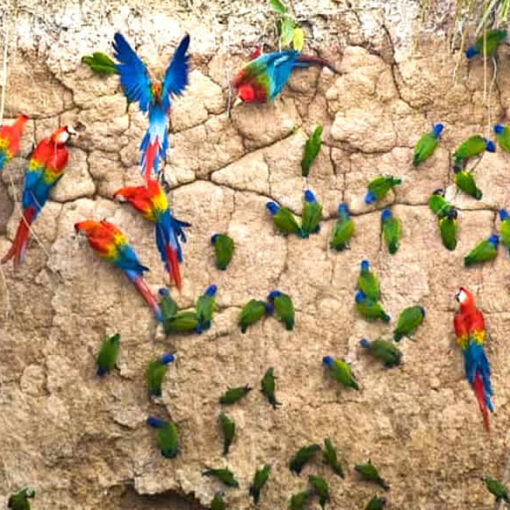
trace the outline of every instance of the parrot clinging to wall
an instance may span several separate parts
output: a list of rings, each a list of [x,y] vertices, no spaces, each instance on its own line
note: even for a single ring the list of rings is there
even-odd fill
[[[233,472],[228,469],[222,469],[208,468],[206,471],[202,472],[202,476],[211,477],[215,478],[220,481],[228,487],[235,488],[239,487],[238,483]]]
[[[16,156],[19,150],[20,139],[24,129],[24,127],[29,118],[25,115],[20,115],[12,125],[8,126],[0,125],[0,171],[2,170],[6,163]]]
[[[179,452],[179,436],[177,426],[173,421],[168,422],[150,415],[147,419],[147,425],[157,430],[156,437],[157,443],[161,453],[165,457],[171,459],[175,458]]]
[[[302,211],[302,226],[301,226],[304,237],[309,237],[310,234],[320,232],[320,227],[319,223],[322,217],[323,206],[317,201],[315,196],[312,191],[306,190],[304,193],[304,200],[305,200]]]
[[[268,463],[261,468],[256,471],[254,477],[252,485],[249,488],[249,494],[252,496],[254,504],[258,504],[260,497],[260,493],[262,489],[267,482],[269,478],[271,467]]]
[[[372,482],[378,485],[387,491],[390,490],[390,486],[380,475],[376,467],[372,463],[370,458],[367,463],[363,464],[359,464],[355,465],[355,471],[358,472],[362,480]]]
[[[397,343],[405,336],[411,338],[415,331],[422,323],[426,315],[425,308],[418,305],[405,308],[399,315],[396,326],[393,333],[394,339]]]
[[[438,123],[434,125],[432,131],[429,133],[423,133],[420,138],[416,144],[414,149],[413,160],[413,165],[417,167],[429,158],[434,152],[438,144],[439,139],[440,135],[443,130],[443,124]]]
[[[261,381],[261,390],[262,392],[274,409],[277,409],[280,404],[276,399],[275,392],[276,386],[274,373],[274,369],[272,367],[267,369]]]
[[[500,124],[496,124],[493,128],[495,134],[496,140],[500,148],[506,152],[510,152],[510,127]]]
[[[480,54],[487,56],[492,56],[501,42],[505,40],[507,36],[507,30],[502,30],[494,29],[492,30],[488,30],[484,33],[476,40],[475,44],[467,48],[465,52],[466,58],[470,59]]]
[[[394,343],[381,339],[370,341],[366,339],[361,339],[359,343],[361,347],[365,349],[375,358],[380,360],[386,368],[391,368],[401,364],[402,353]]]
[[[196,330],[199,334],[206,330],[210,329],[213,315],[216,307],[215,298],[217,290],[217,286],[213,284],[206,289],[203,295],[198,298],[195,307],[199,323]]]
[[[291,211],[286,207],[282,207],[271,201],[266,203],[266,207],[272,219],[274,225],[278,230],[281,233],[285,236],[291,234],[295,234],[304,239],[305,235]]]
[[[126,187],[120,189],[114,193],[114,198],[118,199],[120,197],[128,202],[149,221],[155,223],[156,242],[161,258],[169,274],[171,282],[175,283],[176,287],[181,291],[182,281],[179,264],[183,260],[181,247],[179,241],[186,242],[186,238],[183,228],[190,227],[190,224],[176,219],[171,214],[166,195],[158,182],[149,178],[146,186]]]
[[[54,131],[51,136],[42,140],[37,146],[31,155],[28,167],[26,171],[22,199],[23,214],[18,227],[15,238],[9,251],[2,260],[2,264],[14,258],[14,268],[18,267],[23,263],[27,249],[30,227],[37,217],[48,199],[50,191],[61,178],[68,161],[69,154],[66,145],[70,138],[76,132],[69,126],[63,126]]]
[[[273,307],[276,315],[279,320],[285,324],[287,330],[291,331],[294,327],[295,317],[295,312],[292,300],[288,295],[278,290],[273,290],[268,294],[267,300]]]
[[[319,496],[319,502],[322,509],[325,509],[326,503],[330,500],[329,489],[328,484],[325,479],[319,476],[315,475],[310,475],[308,480],[310,485],[313,489],[315,493]]]
[[[335,359],[330,356],[325,356],[322,361],[324,365],[328,368],[329,376],[334,380],[342,384],[343,386],[357,390],[359,390],[359,387],[353,375],[349,364],[341,359]]]
[[[120,342],[120,334],[116,334],[112,336],[104,338],[97,357],[97,376],[103,376],[111,371],[115,366],[117,361]]]
[[[509,255],[510,253],[510,217],[508,213],[505,209],[499,210],[500,224],[500,231],[501,241],[503,245],[507,248]]]
[[[477,185],[474,177],[472,173],[468,171],[463,170],[459,167],[454,167],[454,181],[457,187],[465,193],[471,196],[477,200],[481,199],[484,193],[479,189]]]
[[[149,115],[149,126],[140,145],[141,154],[140,163],[147,182],[151,177],[152,172],[158,173],[160,159],[164,160],[168,146],[168,119],[172,96],[180,96],[188,84],[188,64],[189,56],[187,52],[190,41],[189,35],[184,36],[176,50],[166,71],[162,82],[151,77],[145,65],[121,34],[117,32],[114,37],[114,55],[118,63],[116,67],[120,77],[120,83],[129,102],[138,102],[140,110]]]
[[[225,234],[214,234],[211,238],[211,244],[214,246],[216,267],[220,270],[225,270],[230,262],[233,256],[234,248],[234,242],[232,238]]]
[[[324,441],[323,459],[324,463],[330,466],[331,468],[339,477],[344,478],[344,472],[342,466],[340,462],[335,448],[330,438],[326,438]]]
[[[222,431],[223,437],[223,455],[228,455],[230,447],[234,439],[236,431],[236,426],[235,421],[223,413],[219,414],[219,423]]]
[[[481,478],[484,482],[487,489],[495,498],[497,502],[504,501],[510,507],[510,497],[508,492],[504,484],[495,479],[488,476],[482,476]]]
[[[458,219],[457,221],[458,214],[457,210],[453,209],[450,213],[438,219],[438,224],[442,241],[444,247],[451,251],[455,250],[457,245],[457,241]]]
[[[401,220],[393,216],[389,209],[384,209],[381,214],[381,220],[383,237],[386,245],[390,254],[394,254],[399,250],[402,228]]]
[[[321,449],[320,444],[312,444],[303,447],[299,449],[291,459],[289,463],[289,467],[290,471],[299,475],[304,467]]]
[[[12,510],[30,510],[31,506],[29,499],[33,499],[35,496],[35,490],[27,487],[10,496],[8,502],[8,508]]]
[[[493,392],[490,381],[490,366],[483,347],[486,337],[486,333],[483,315],[476,306],[472,292],[461,286],[455,297],[460,306],[459,312],[454,316],[454,326],[457,344],[463,352],[464,357],[466,378],[474,390],[487,432],[490,432],[489,415],[488,410],[493,411],[491,399]]]
[[[453,170],[460,170],[464,168],[469,158],[475,157],[481,155],[484,151],[491,152],[495,152],[495,143],[479,135],[473,135],[460,143],[453,154],[454,162]]]
[[[360,267],[360,274],[358,278],[358,288],[370,299],[374,300],[378,300],[380,296],[380,290],[378,277],[370,270],[370,264],[368,260],[362,260]]]
[[[487,239],[480,242],[464,257],[464,264],[466,268],[474,264],[481,263],[494,259],[497,255],[498,251],[499,239],[498,235],[494,234]]]
[[[370,181],[367,187],[367,192],[365,196],[365,204],[369,205],[375,202],[375,201],[384,199],[390,190],[394,188],[396,185],[400,185],[402,183],[402,179],[389,176],[379,176]]]
[[[346,203],[340,203],[337,210],[338,214],[338,219],[331,232],[330,247],[338,251],[342,251],[347,248],[350,240],[354,233],[355,229],[354,223],[349,214],[349,213]]]
[[[160,308],[154,296],[143,278],[143,273],[149,269],[145,266],[141,265],[135,252],[129,243],[127,237],[114,225],[105,220],[100,221],[86,220],[75,224],[75,230],[86,235],[90,246],[94,249],[98,255],[121,269],[147,303],[153,310],[158,321],[162,322],[162,316]]]
[[[162,395],[162,383],[167,371],[169,364],[175,361],[175,356],[170,353],[165,353],[164,355],[157,359],[150,361],[146,370],[146,381],[149,395],[159,397]]]

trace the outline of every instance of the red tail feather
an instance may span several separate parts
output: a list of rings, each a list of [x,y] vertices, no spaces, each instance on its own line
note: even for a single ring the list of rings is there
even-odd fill
[[[154,311],[156,317],[160,322],[162,317],[160,307],[151,291],[147,285],[143,277],[140,276],[132,281],[135,287],[146,302]]]
[[[477,372],[474,379],[473,387],[479,406],[480,410],[482,414],[485,428],[488,433],[490,433],[489,413],[488,412],[487,406],[485,401],[484,392],[483,382],[480,373]]]
[[[14,257],[14,268],[17,269],[23,262],[27,247],[29,234],[30,230],[30,226],[34,218],[35,210],[33,207],[29,207],[24,213],[19,223],[15,238],[10,249],[1,261],[2,265]]]
[[[159,146],[158,138],[157,137],[152,145],[149,140],[145,154],[145,178],[148,186],[150,179],[151,181],[151,176],[157,151]]]
[[[165,247],[165,251],[170,278],[175,284],[179,291],[181,291],[182,283],[178,258],[176,250],[171,248],[168,244]]]

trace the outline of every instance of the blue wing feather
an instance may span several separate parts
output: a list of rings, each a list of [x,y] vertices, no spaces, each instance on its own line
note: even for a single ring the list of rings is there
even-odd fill
[[[173,56],[171,61],[165,73],[162,85],[162,103],[166,112],[170,107],[171,95],[181,95],[188,83],[188,77],[189,57],[186,53],[188,49],[190,41],[190,36],[187,34],[181,41]]]
[[[131,272],[136,273],[138,276],[144,273],[142,272],[148,271],[148,268],[140,264],[136,254],[132,247],[128,244],[118,247],[118,252],[119,256],[115,264],[116,265],[123,269],[126,273]]]
[[[484,390],[484,399],[489,410],[493,411],[493,406],[490,398],[493,394],[493,392],[490,381],[490,367],[482,345],[470,339],[467,347],[464,351],[466,377],[470,384],[473,385],[476,373],[479,372],[482,379]]]
[[[267,71],[270,82],[270,89],[271,93],[269,99],[272,100],[279,94],[289,79],[289,78],[299,56],[299,52],[292,50],[285,50],[287,51],[278,52],[266,55],[263,57],[267,57],[264,61],[267,67]]]

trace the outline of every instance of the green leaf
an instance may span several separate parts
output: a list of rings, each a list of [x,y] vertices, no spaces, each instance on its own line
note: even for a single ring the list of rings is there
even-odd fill
[[[294,29],[292,44],[294,49],[300,52],[302,51],[304,44],[304,39],[305,37],[304,32],[302,28],[298,27]]]
[[[319,125],[315,129],[311,135],[306,142],[304,149],[304,153],[301,164],[302,172],[302,176],[308,177],[310,169],[320,150],[322,143],[321,137],[323,129],[323,127]]]
[[[103,53],[99,52],[95,52],[90,56],[86,56],[82,57],[82,62],[86,64],[94,73],[105,76],[116,74],[117,70],[115,66],[115,62],[107,55]]]
[[[280,14],[285,14],[287,10],[286,8],[280,0],[270,0],[270,5],[273,10]]]
[[[281,43],[283,47],[288,46],[293,39],[294,31],[294,22],[290,17],[285,17],[282,23],[281,32]]]

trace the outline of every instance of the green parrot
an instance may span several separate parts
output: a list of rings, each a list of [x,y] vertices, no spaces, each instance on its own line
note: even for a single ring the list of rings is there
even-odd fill
[[[482,191],[477,187],[473,174],[469,172],[459,168],[454,170],[455,175],[454,177],[454,181],[457,187],[465,193],[473,197],[477,200],[481,199],[483,195]]]
[[[353,235],[355,230],[354,222],[350,217],[346,203],[340,203],[337,210],[338,214],[338,219],[331,232],[330,247],[338,251],[342,251],[348,247],[349,242]]]
[[[253,500],[254,504],[258,504],[260,497],[260,493],[262,489],[267,482],[269,478],[271,467],[268,463],[261,468],[257,470],[254,476],[253,482],[249,489],[249,493]]]
[[[233,256],[234,248],[234,242],[232,238],[225,234],[214,234],[211,238],[211,242],[214,246],[216,267],[220,270],[225,270],[230,262]]]
[[[10,496],[8,503],[8,508],[14,510],[30,510],[31,507],[29,499],[33,499],[35,496],[35,490],[27,487]]]
[[[425,316],[425,309],[422,307],[417,305],[415,306],[408,307],[401,311],[397,321],[397,325],[394,330],[393,335],[395,341],[398,342],[405,336],[410,338],[422,323]]]
[[[159,289],[159,293],[161,297],[161,300],[159,304],[162,314],[163,322],[167,321],[174,317],[178,310],[177,304],[171,297],[167,289],[164,288]]]
[[[331,467],[335,474],[344,479],[344,472],[342,467],[338,459],[336,450],[333,445],[331,438],[326,438],[324,441],[323,459],[325,463]]]
[[[295,494],[291,497],[289,506],[290,510],[304,510],[305,506],[304,506],[307,501],[312,493],[310,490],[306,489]]]
[[[414,150],[413,159],[413,165],[417,167],[429,158],[434,152],[437,146],[440,135],[443,130],[444,126],[439,123],[434,125],[432,131],[428,133],[423,133],[415,146]]]
[[[104,338],[97,356],[97,370],[96,372],[98,376],[103,376],[111,371],[115,367],[117,360],[119,350],[120,338],[120,334],[116,334],[112,336]]]
[[[267,202],[266,206],[272,218],[273,223],[277,230],[285,236],[291,234],[295,234],[302,238],[305,237],[303,231],[290,209],[285,207],[281,207],[274,202]]]
[[[216,478],[228,487],[237,488],[239,487],[239,485],[235,478],[233,472],[228,469],[215,469],[207,468],[202,474],[202,476],[211,477]]]
[[[197,333],[201,333],[205,330],[210,329],[212,317],[215,310],[215,297],[217,290],[217,286],[213,284],[208,287],[202,296],[198,298],[195,308],[198,319],[198,324],[196,328]]]
[[[222,431],[224,439],[224,446],[223,455],[228,455],[230,447],[232,443],[235,436],[236,427],[235,422],[223,413],[219,415],[219,421]]]
[[[454,170],[461,170],[465,165],[468,159],[474,157],[481,155],[484,151],[495,152],[495,146],[493,142],[479,135],[473,135],[462,142],[458,145],[453,155],[454,161]]]
[[[383,362],[384,366],[387,368],[391,368],[400,364],[402,356],[402,352],[391,342],[380,339],[369,342],[367,339],[360,339],[360,346],[365,349],[375,358]]]
[[[458,220],[457,222],[458,213],[456,209],[454,209],[446,216],[442,217],[438,219],[438,224],[442,241],[444,247],[451,251],[455,250],[457,243],[457,238],[456,238],[458,227]]]
[[[251,299],[243,308],[240,315],[239,320],[239,324],[242,333],[245,333],[248,327],[254,324],[260,320],[265,314],[270,314],[273,312],[273,308],[271,304],[255,299]]]
[[[505,40],[507,36],[507,31],[505,30],[491,29],[493,30],[488,30],[477,39],[474,45],[468,47],[465,53],[467,59],[470,59],[479,54],[483,54],[485,56],[492,56],[501,42]]]
[[[309,237],[310,234],[320,232],[320,226],[319,224],[322,217],[322,206],[316,199],[312,191],[306,190],[304,193],[304,198],[305,200],[302,211],[302,231],[304,237]]]
[[[184,312],[180,312],[175,315],[171,318],[167,320],[163,319],[163,324],[165,332],[168,335],[174,333],[187,333],[192,332],[196,330],[199,324],[198,316],[195,311],[188,311]]]
[[[215,493],[214,497],[211,503],[211,510],[227,510],[227,505],[225,501],[224,500],[224,493],[220,491]]]
[[[391,211],[388,209],[384,209],[381,214],[381,218],[383,235],[386,244],[388,248],[389,253],[392,255],[396,253],[400,245],[401,233],[402,228],[401,221],[397,218],[393,217]]]
[[[146,381],[149,394],[156,397],[161,397],[161,388],[163,380],[168,368],[168,364],[175,361],[175,356],[169,352],[157,359],[150,361],[147,367],[146,374]]]
[[[388,484],[381,478],[375,466],[371,462],[369,459],[368,463],[355,465],[355,469],[360,475],[363,480],[373,482],[377,484],[385,490],[388,491],[390,488]]]
[[[162,455],[167,458],[172,459],[176,457],[179,452],[179,439],[177,425],[173,421],[168,422],[155,417],[149,416],[147,419],[147,424],[151,427],[157,429],[156,440]]]
[[[504,485],[500,482],[488,476],[484,476],[481,478],[483,482],[484,480],[485,485],[488,490],[495,498],[498,503],[502,500],[508,505],[510,506],[510,497],[508,492]]]
[[[496,140],[501,149],[502,149],[506,152],[510,152],[510,128],[501,124],[498,124],[493,127],[495,134]]]
[[[487,239],[477,244],[464,258],[464,264],[466,268],[474,264],[489,261],[495,258],[498,252],[499,236],[494,234]]]
[[[329,374],[332,379],[342,384],[343,386],[357,390],[359,390],[359,387],[357,383],[352,374],[350,366],[344,361],[339,359],[334,359],[330,356],[325,356],[323,359],[323,363],[328,369]]]
[[[374,496],[369,502],[365,508],[365,510],[383,510],[383,509],[387,502],[386,498],[382,497]]]
[[[444,190],[438,189],[433,193],[429,199],[428,203],[431,210],[436,215],[440,218],[448,215],[454,208],[444,197]]]
[[[247,385],[242,387],[228,388],[226,392],[221,396],[219,400],[220,404],[229,405],[233,404],[239,401],[249,393],[252,389]]]
[[[261,381],[261,390],[269,402],[275,410],[281,404],[276,400],[275,393],[275,379],[274,372],[273,368],[269,368],[265,373]]]
[[[379,281],[377,277],[370,269],[370,264],[368,260],[362,260],[361,264],[360,273],[357,284],[358,284],[358,287],[369,299],[377,301],[380,296],[380,290]]]
[[[508,212],[504,209],[499,210],[500,224],[500,230],[501,242],[507,249],[510,256],[510,218]]]
[[[365,204],[369,205],[376,201],[385,198],[388,193],[393,187],[402,183],[402,180],[399,178],[395,178],[391,176],[380,176],[370,181],[367,187],[368,191],[365,197]]]
[[[278,319],[285,324],[287,330],[293,330],[294,326],[295,314],[294,307],[291,299],[288,295],[281,292],[277,290],[274,290],[269,293],[267,300],[271,305],[274,309],[274,311]]]
[[[299,475],[301,472],[305,464],[309,462],[321,448],[319,444],[310,444],[312,445],[305,446],[299,449],[289,462],[289,467],[290,471]]]
[[[319,502],[322,509],[324,509],[327,503],[330,499],[329,491],[329,487],[325,479],[319,476],[315,475],[310,475],[308,480],[310,485],[313,489],[315,493],[319,496]]]
[[[355,296],[356,307],[360,315],[366,319],[372,321],[380,320],[387,323],[391,320],[390,316],[386,314],[380,302],[372,300],[366,297],[362,291],[358,291]]]

